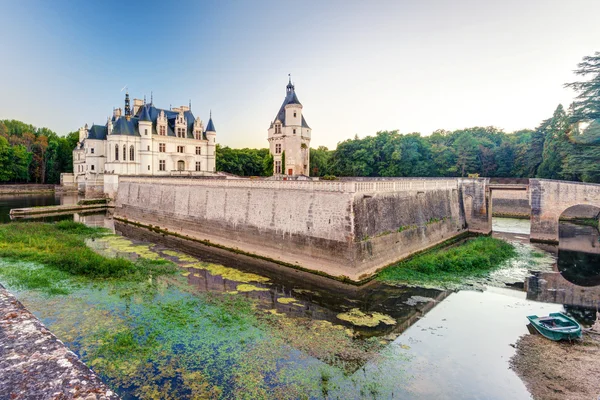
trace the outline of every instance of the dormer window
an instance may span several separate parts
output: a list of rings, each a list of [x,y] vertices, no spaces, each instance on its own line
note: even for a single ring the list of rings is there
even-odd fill
[[[276,124],[275,127],[275,132],[276,134],[280,134],[281,132],[281,126],[280,124]]]
[[[159,129],[159,134],[163,136],[167,135],[166,134],[166,127],[164,126],[160,126]]]

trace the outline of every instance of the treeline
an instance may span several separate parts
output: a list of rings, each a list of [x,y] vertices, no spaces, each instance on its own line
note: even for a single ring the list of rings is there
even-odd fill
[[[590,56],[585,56],[574,73],[588,79],[564,85],[577,91],[577,98],[567,111],[560,104],[552,116],[543,122],[535,129],[506,133],[494,127],[477,127],[452,131],[438,130],[428,136],[422,136],[418,133],[402,134],[397,131],[383,131],[361,139],[357,137],[338,143],[336,150],[330,150],[325,147],[310,148],[310,170],[312,176],[413,177],[463,177],[473,174],[486,177],[535,177],[600,183],[600,52]],[[222,148],[217,153],[217,170],[242,175],[272,175],[272,160],[267,149],[238,149]]]
[[[72,172],[72,152],[78,140],[78,132],[72,132],[63,138],[47,128],[37,128],[31,125],[15,120],[0,120],[0,183],[42,183],[55,184],[60,183],[60,172]]]
[[[589,182],[600,182],[600,130],[600,123],[594,123],[581,133],[569,123],[569,116],[560,105],[552,117],[545,121],[535,130],[522,130],[510,134],[493,127],[478,127],[452,131],[439,130],[428,136],[422,136],[418,133],[402,134],[397,131],[382,131],[373,136],[350,139],[339,143],[334,151],[322,146],[310,149],[310,168],[312,176],[409,177],[464,177],[474,173],[484,177],[536,177],[552,179],[579,180]],[[233,149],[226,147],[217,149],[217,170],[245,176],[272,176],[272,160],[267,149]]]

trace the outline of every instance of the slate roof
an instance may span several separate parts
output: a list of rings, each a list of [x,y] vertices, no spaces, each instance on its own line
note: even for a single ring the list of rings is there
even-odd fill
[[[286,126],[285,115],[285,106],[289,104],[295,104],[302,105],[299,100],[295,92],[295,86],[290,83],[286,86],[286,96],[282,105],[275,118],[273,122],[279,120],[283,126]],[[310,128],[305,119],[303,115],[301,124],[301,126],[305,128]]]
[[[105,126],[98,125],[94,125],[88,130],[88,134],[87,138],[97,140],[106,140],[107,132],[107,127]]]
[[[136,136],[140,136],[137,127],[137,122],[138,122],[137,118],[132,118],[128,121],[126,117],[121,117],[114,123],[112,134],[115,135],[123,135]]]
[[[178,111],[162,109],[156,107],[151,103],[140,107],[136,114],[131,117],[129,121],[123,116],[118,118],[112,117],[113,126],[113,130],[112,134],[119,135],[124,135],[139,136],[138,127],[139,121],[148,121],[152,122],[152,134],[158,134],[157,129],[157,120],[162,110],[167,118],[167,136],[176,137],[175,129],[175,122],[179,113]],[[106,140],[108,132],[107,126],[94,125],[89,131],[88,137],[92,139]],[[190,110],[184,112],[184,116],[186,120],[186,138],[194,139],[193,126],[196,118]],[[210,118],[207,129],[215,131],[214,124]],[[206,140],[205,132],[202,132],[203,139]]]

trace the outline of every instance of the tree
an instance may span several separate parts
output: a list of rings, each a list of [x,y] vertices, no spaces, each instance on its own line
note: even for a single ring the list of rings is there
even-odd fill
[[[462,178],[471,173],[479,173],[478,158],[478,147],[477,142],[471,133],[467,131],[460,134],[454,142],[454,146],[456,150],[457,157],[456,158],[456,168]]]
[[[323,146],[319,146],[318,148],[310,148],[310,174],[313,176],[320,176],[331,175],[329,164],[332,155],[332,151],[329,151],[327,147]]]
[[[542,157],[542,162],[538,168],[537,175],[540,178],[555,179],[568,179],[571,174],[563,171],[563,164],[571,148],[568,138],[571,129],[571,125],[568,117],[562,105],[559,105],[555,111],[553,116],[546,128],[546,136],[544,142],[544,147]]]
[[[587,121],[600,118],[600,52],[596,52],[591,56],[585,56],[574,71],[575,74],[582,77],[589,77],[589,79],[565,84],[565,87],[571,88],[578,93],[576,98],[572,106],[573,111],[571,117],[572,122]]]

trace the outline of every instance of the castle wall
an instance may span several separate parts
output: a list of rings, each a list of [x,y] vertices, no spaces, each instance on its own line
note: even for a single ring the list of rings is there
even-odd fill
[[[404,180],[381,182],[343,182],[216,180],[146,177],[119,177],[115,217],[159,227],[175,233],[295,266],[339,277],[345,276],[353,280],[363,279],[385,266],[411,254],[464,232],[464,216],[460,210],[457,180]]]
[[[529,203],[529,192],[524,190],[513,191],[509,190],[492,190],[492,210],[493,216],[504,217],[516,217],[529,218],[531,213],[531,207]]]

